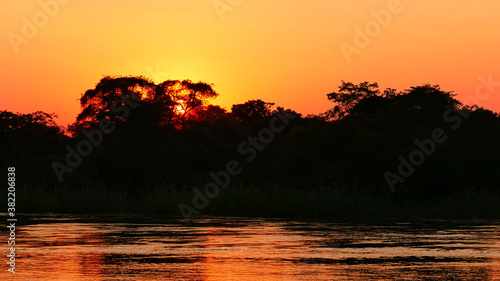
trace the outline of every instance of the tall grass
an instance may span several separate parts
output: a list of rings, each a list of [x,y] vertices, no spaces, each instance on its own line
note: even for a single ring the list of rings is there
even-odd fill
[[[199,213],[203,215],[262,216],[273,217],[349,217],[372,218],[376,217],[409,218],[500,218],[500,197],[498,193],[476,193],[468,190],[447,196],[423,200],[409,199],[399,199],[391,193],[374,195],[349,186],[326,187],[309,190],[287,189],[271,186],[239,186],[222,189],[217,197],[210,199],[208,206]],[[25,186],[17,189],[16,211],[20,213],[70,213],[83,214],[124,213],[147,214],[180,215],[178,204],[183,203],[192,206],[193,192],[191,187],[159,186],[138,192],[117,191],[111,190],[99,183],[71,189],[52,189],[36,186]],[[3,192],[2,197],[7,197]]]

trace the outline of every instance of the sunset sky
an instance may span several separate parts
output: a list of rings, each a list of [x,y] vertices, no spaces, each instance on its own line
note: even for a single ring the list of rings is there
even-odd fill
[[[342,80],[358,83],[364,81],[378,82],[382,88],[391,87],[401,90],[424,83],[439,84],[446,90],[454,90],[462,101],[473,95],[481,80],[500,81],[500,23],[498,19],[500,0],[469,1],[432,0],[359,0],[355,1],[327,0],[300,1],[248,0],[177,0],[107,1],[87,0],[2,0],[0,4],[0,33],[0,110],[27,113],[39,110],[57,113],[61,125],[73,122],[80,109],[78,99],[85,90],[92,88],[103,76],[145,75],[157,82],[169,79],[188,79],[212,83],[220,96],[213,102],[229,109],[233,103],[242,103],[250,99],[261,99],[294,109],[303,114],[317,114],[332,107],[325,95],[337,89]],[[500,82],[493,87],[482,87],[481,92],[486,98],[479,99],[479,105],[500,113]],[[341,46],[352,46],[357,51],[347,57]],[[368,29],[368,40],[361,40],[358,31]],[[376,17],[384,19],[379,24]]]

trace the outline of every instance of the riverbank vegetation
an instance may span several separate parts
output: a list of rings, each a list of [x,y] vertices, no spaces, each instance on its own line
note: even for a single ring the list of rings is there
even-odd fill
[[[347,186],[318,188],[312,190],[250,187],[229,188],[213,199],[200,215],[272,217],[307,217],[330,218],[388,218],[411,219],[436,218],[463,219],[486,218],[500,218],[500,197],[498,192],[478,192],[470,190],[463,190],[454,194],[418,199],[406,198],[400,194],[373,195]],[[68,190],[64,189],[50,190],[40,187],[25,187],[17,193],[17,202],[20,209],[25,213],[109,214],[147,214],[173,216],[180,216],[178,205],[191,201],[193,194],[192,189],[161,186],[135,194],[125,191],[113,191],[99,184]]]
[[[208,83],[171,80],[156,84],[143,77],[105,77],[92,89],[85,92],[80,99],[82,110],[75,122],[65,129],[54,123],[54,115],[42,112],[19,114],[7,111],[0,111],[0,126],[1,164],[5,171],[8,166],[16,167],[18,212],[114,213],[118,212],[180,215],[178,204],[183,203],[193,206],[194,188],[202,192],[209,202],[199,214],[266,216],[417,217],[499,217],[500,168],[500,115],[483,108],[462,105],[453,94],[433,85],[421,85],[402,91],[391,89],[380,90],[376,83],[342,83],[337,90],[325,96],[332,102],[332,109],[322,114],[305,116],[267,101],[255,100],[233,105],[230,111],[207,103],[218,95]],[[211,191],[204,190],[212,182]]]

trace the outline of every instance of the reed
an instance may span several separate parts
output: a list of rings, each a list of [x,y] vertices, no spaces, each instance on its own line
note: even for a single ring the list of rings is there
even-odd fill
[[[363,191],[355,186],[337,185],[308,190],[292,189],[273,186],[248,186],[231,187],[221,190],[218,196],[212,199],[206,208],[200,211],[200,215],[221,215],[271,217],[328,217],[391,218],[500,218],[500,197],[498,193],[486,192],[464,191],[447,196],[425,199],[414,199],[408,198],[400,199],[392,193],[380,193],[375,195],[371,192]],[[16,208],[18,213],[60,213],[89,214],[120,213],[143,214],[180,215],[178,207],[180,203],[191,204],[193,196],[192,188],[163,185],[133,193],[122,191],[110,190],[100,183],[93,183],[78,188],[66,189],[51,189],[39,186],[24,186],[17,191]],[[7,197],[3,192],[2,197]]]

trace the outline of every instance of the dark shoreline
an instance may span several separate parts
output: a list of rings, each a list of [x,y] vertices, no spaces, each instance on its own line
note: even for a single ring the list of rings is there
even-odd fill
[[[383,194],[375,195],[343,188],[322,188],[308,191],[293,189],[267,188],[249,188],[229,188],[221,191],[219,195],[209,200],[207,207],[198,211],[199,215],[189,216],[193,219],[204,215],[227,216],[261,217],[358,218],[383,218],[422,219],[435,218],[460,219],[500,218],[500,197],[498,192],[485,192],[462,191],[449,195],[425,199],[397,198],[398,194]],[[124,191],[112,191],[102,187],[90,187],[73,190],[49,190],[38,187],[18,187],[16,202],[17,212],[28,213],[105,214],[140,214],[180,216],[179,204],[183,203],[192,206],[193,191],[186,189],[167,188],[161,187],[135,194]]]

